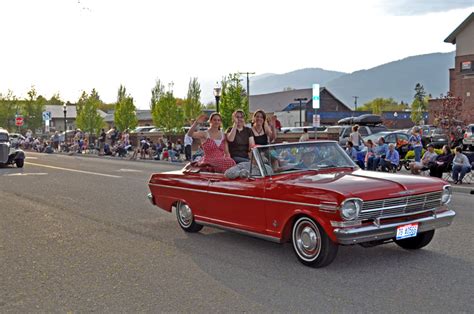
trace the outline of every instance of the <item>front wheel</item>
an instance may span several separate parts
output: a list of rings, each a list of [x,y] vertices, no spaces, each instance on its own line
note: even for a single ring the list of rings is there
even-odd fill
[[[186,204],[182,202],[178,202],[176,206],[176,212],[178,223],[183,230],[187,232],[196,233],[194,232],[199,232],[203,227],[202,225],[198,224],[194,221],[194,216],[190,207]]]
[[[23,168],[24,164],[24,160],[22,159],[17,159],[15,162],[17,167],[19,168]]]
[[[322,227],[309,217],[300,217],[294,224],[292,230],[292,238],[293,248],[300,262],[305,265],[317,268],[323,267],[329,265],[336,257],[338,249],[338,245],[329,238]]]
[[[423,232],[419,234],[415,237],[399,240],[395,240],[395,243],[401,247],[408,250],[413,250],[420,249],[424,247],[430,243],[434,235],[435,231],[436,230],[431,230],[429,231]]]

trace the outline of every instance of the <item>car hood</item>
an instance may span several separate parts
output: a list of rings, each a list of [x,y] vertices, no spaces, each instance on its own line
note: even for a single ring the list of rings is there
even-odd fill
[[[358,170],[351,172],[340,172],[318,173],[307,174],[281,180],[281,184],[307,189],[324,190],[330,193],[337,193],[345,198],[350,197],[357,197],[366,201],[387,198],[399,197],[416,194],[440,191],[446,182],[440,179],[436,178],[412,175],[404,175],[370,171]],[[312,193],[303,193],[307,195]]]

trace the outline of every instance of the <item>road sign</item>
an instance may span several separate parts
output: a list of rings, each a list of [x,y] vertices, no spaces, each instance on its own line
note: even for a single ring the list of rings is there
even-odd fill
[[[43,121],[47,121],[51,120],[51,112],[47,111],[45,111],[42,113]]]
[[[19,116],[15,118],[15,125],[18,126],[23,126],[24,122],[24,121],[23,117]]]
[[[312,105],[313,109],[319,109],[320,107],[320,85],[318,84],[313,84],[312,87],[313,91],[312,92]]]
[[[313,126],[315,127],[319,127],[320,125],[320,115],[315,115],[317,114],[313,115]]]

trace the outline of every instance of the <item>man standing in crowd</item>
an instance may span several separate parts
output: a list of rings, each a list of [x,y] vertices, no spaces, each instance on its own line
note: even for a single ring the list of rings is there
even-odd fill
[[[106,134],[104,129],[102,127],[99,137],[99,156],[102,156],[104,153],[104,147],[106,138]]]
[[[193,141],[192,137],[191,137],[186,134],[185,133],[184,140],[184,149],[186,161],[191,161],[192,153],[192,145]]]

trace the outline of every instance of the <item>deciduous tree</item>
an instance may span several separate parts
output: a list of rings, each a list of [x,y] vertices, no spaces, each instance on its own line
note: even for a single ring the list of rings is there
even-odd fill
[[[34,133],[36,129],[41,128],[43,124],[42,115],[43,111],[45,111],[45,107],[46,101],[43,97],[38,97],[35,87],[31,86],[30,90],[27,92],[28,98],[24,102],[22,108],[22,113],[25,119],[24,128],[30,128]]]
[[[10,89],[7,93],[8,94],[4,95],[0,94],[0,127],[3,127],[10,131],[14,130],[15,124],[15,116],[19,109],[19,106],[17,98]]]
[[[249,111],[249,104],[247,95],[241,83],[239,74],[231,74],[222,81],[222,93],[221,100],[219,106],[222,117],[224,129],[232,125],[232,115],[235,110],[239,109],[243,110],[247,118]]]
[[[464,116],[463,118],[463,99],[460,97],[454,97],[451,92],[446,93],[448,94],[441,98],[441,105],[435,110],[433,110],[434,120],[434,124],[438,127],[444,129],[446,134],[448,134],[451,132],[456,132],[458,128],[464,127],[468,122]]]
[[[132,97],[126,93],[126,89],[125,86],[120,85],[118,92],[117,98],[117,102],[115,106],[114,119],[114,123],[117,128],[122,131],[129,129],[134,129],[138,124],[138,120],[136,114],[136,108]]]
[[[158,102],[154,105],[152,113],[152,118],[154,123],[156,127],[162,128],[165,133],[170,134],[175,133],[181,131],[184,124],[184,115],[183,111],[181,107],[177,105],[176,100],[171,89],[166,92],[159,98]]]
[[[190,79],[188,86],[187,98],[184,103],[184,116],[186,121],[190,121],[192,119],[196,118],[202,111],[202,105],[200,101],[201,94],[201,90],[199,82],[197,77],[195,77]]]
[[[84,131],[89,132],[90,135],[94,134],[98,134],[101,128],[104,127],[104,121],[98,111],[99,107],[101,101],[96,92],[88,96],[86,93],[87,98],[83,100],[84,92],[78,102],[83,102],[80,111],[77,115],[76,122],[77,127]]]
[[[393,98],[376,98],[371,101],[364,104],[364,105],[357,108],[357,111],[370,111],[374,114],[380,114],[385,111],[403,111],[407,109],[409,107],[405,104],[401,103],[400,104],[396,102]]]

